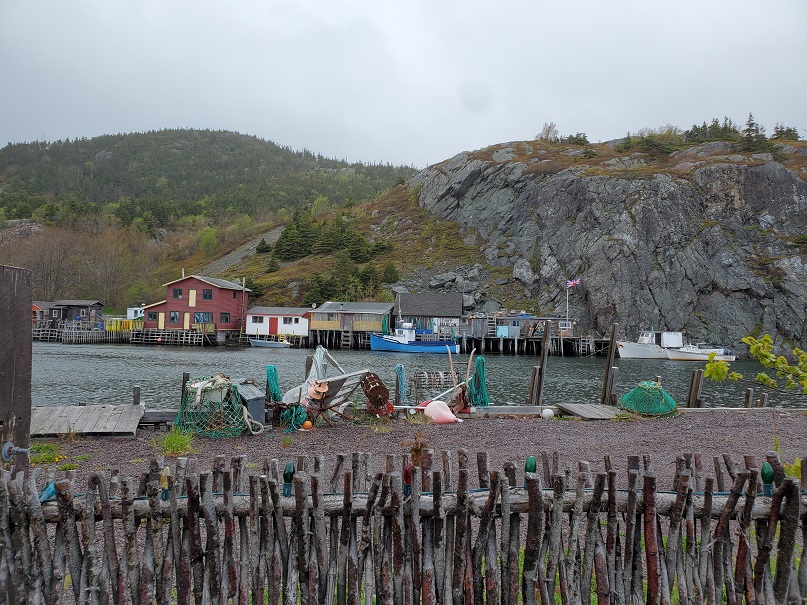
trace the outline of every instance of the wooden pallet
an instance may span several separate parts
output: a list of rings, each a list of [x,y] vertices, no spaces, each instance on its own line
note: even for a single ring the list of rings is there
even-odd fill
[[[144,413],[144,408],[139,405],[90,405],[86,406],[36,406],[32,411],[30,433],[32,437],[58,436],[67,434],[109,436],[123,436],[134,437],[139,423]]]
[[[616,418],[620,412],[619,408],[612,406],[596,404],[557,403],[557,407],[563,412],[580,417],[586,420],[608,420]]]

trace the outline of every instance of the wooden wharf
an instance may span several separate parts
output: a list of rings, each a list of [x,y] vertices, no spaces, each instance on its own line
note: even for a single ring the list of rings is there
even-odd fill
[[[30,433],[31,437],[50,437],[69,434],[79,436],[111,436],[134,437],[145,410],[141,405],[104,405],[35,406],[32,410]]]

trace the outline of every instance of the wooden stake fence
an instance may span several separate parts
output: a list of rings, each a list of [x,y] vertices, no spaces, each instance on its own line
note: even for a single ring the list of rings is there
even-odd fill
[[[622,604],[802,603],[807,597],[807,514],[799,480],[786,477],[775,453],[766,457],[775,469],[773,497],[760,495],[760,474],[754,456],[744,456],[745,469],[737,470],[731,456],[714,457],[716,477],[705,477],[700,454],[679,455],[669,492],[659,488],[650,457],[629,456],[623,473],[606,456],[605,471],[592,475],[588,462],[580,462],[576,470],[559,468],[557,453],[541,452],[541,473],[519,473],[510,461],[499,471],[488,469],[488,453],[477,453],[477,479],[473,483],[466,450],[459,450],[454,469],[451,453],[426,450],[414,468],[408,455],[387,457],[385,471],[373,474],[368,454],[338,455],[329,474],[323,457],[300,456],[288,491],[277,460],[265,460],[260,473],[247,476],[245,459],[217,457],[210,471],[196,472],[196,460],[180,458],[165,472],[161,460],[153,460],[139,479],[92,475],[83,491],[68,478],[55,481],[56,499],[41,504],[35,478],[3,472],[0,481],[0,603],[134,603],[276,603],[286,605],[372,605],[439,605],[579,604],[592,602]],[[724,468],[732,483],[724,490]]]

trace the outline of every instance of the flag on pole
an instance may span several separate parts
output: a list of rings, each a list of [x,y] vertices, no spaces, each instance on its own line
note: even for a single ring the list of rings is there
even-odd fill
[[[566,285],[567,289],[575,286],[580,284],[580,280],[578,279],[570,279],[572,280],[567,280]]]

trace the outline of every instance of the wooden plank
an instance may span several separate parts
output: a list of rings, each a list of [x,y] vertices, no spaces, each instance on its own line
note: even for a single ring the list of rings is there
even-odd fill
[[[117,425],[124,410],[122,405],[118,405],[116,406],[110,406],[113,408],[105,416],[103,422],[101,422],[95,427],[94,432],[101,435],[114,432]]]
[[[47,406],[50,414],[52,414],[50,422],[45,422],[36,433],[32,430],[32,436],[46,436],[63,433],[69,412],[69,408],[73,406]]]
[[[45,429],[49,428],[53,421],[53,408],[49,406],[37,406],[32,409],[31,430],[31,434],[40,433]]]
[[[562,411],[577,416],[581,417],[587,420],[607,420],[615,418],[621,411],[617,408],[611,406],[596,404],[584,404],[560,403],[556,405]]]
[[[108,417],[114,413],[114,409],[121,406],[107,405],[101,405],[97,406],[87,406],[82,417],[83,423],[80,427],[81,434],[93,434],[98,432],[97,429],[98,425],[104,423]]]
[[[116,434],[128,434],[134,437],[138,425],[144,413],[144,409],[142,406],[128,405],[126,406],[121,406],[125,408],[121,417],[116,426],[115,431]]]
[[[457,414],[461,418],[489,418],[515,416],[521,417],[530,416],[539,416],[544,409],[550,409],[556,414],[560,413],[557,406],[539,406],[517,405],[504,405],[502,406],[486,406],[472,407],[469,412]]]
[[[144,410],[142,406],[128,405],[105,405],[88,406],[45,406],[34,408],[34,416],[36,422],[32,423],[31,435],[39,437],[61,435],[71,432],[78,434],[97,434],[134,436]]]
[[[86,434],[97,423],[98,415],[102,413],[105,406],[91,405],[86,406],[81,406],[76,418],[72,426],[72,431],[77,434]]]

